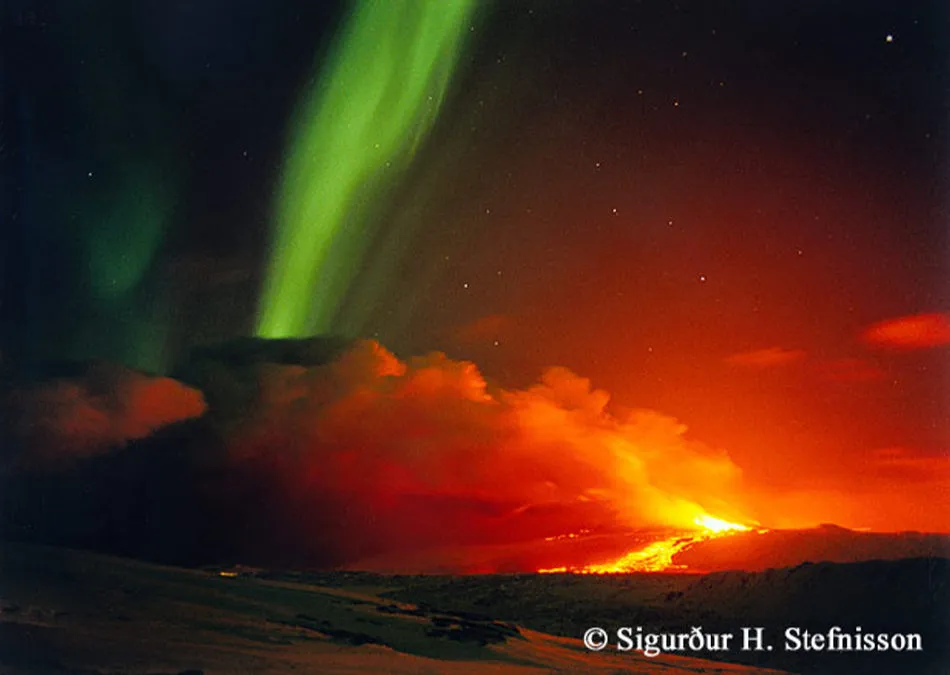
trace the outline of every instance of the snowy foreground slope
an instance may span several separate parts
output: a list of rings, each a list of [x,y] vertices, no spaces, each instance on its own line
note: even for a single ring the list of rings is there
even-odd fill
[[[547,673],[647,673],[661,675],[704,673],[774,673],[778,671],[672,656],[649,659],[637,653],[588,652],[579,640],[555,637],[491,619],[409,605],[343,588],[225,576],[210,572],[166,567],[77,551],[4,543],[0,549],[0,672],[12,675],[24,673],[82,673],[88,675],[183,673],[207,675],[245,673],[488,673],[520,675]]]

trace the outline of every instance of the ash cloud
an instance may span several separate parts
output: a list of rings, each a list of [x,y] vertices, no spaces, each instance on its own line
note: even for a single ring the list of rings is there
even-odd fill
[[[654,411],[640,409],[619,416],[608,411],[609,395],[564,368],[550,368],[527,390],[506,390],[489,386],[474,364],[453,360],[438,352],[401,361],[376,342],[246,341],[243,346],[204,352],[180,369],[181,382],[137,376],[96,393],[87,381],[48,385],[21,410],[42,421],[40,437],[19,434],[22,457],[74,457],[73,462],[24,463],[6,473],[4,529],[15,538],[66,543],[173,562],[194,563],[228,562],[305,567],[344,565],[369,557],[443,546],[514,543],[585,529],[605,531],[644,526],[685,526],[705,510],[722,517],[737,517],[735,498],[740,472],[727,455],[687,439],[683,424]],[[150,435],[159,425],[179,421]],[[94,420],[85,428],[74,420]]]
[[[171,378],[150,376],[124,367],[103,363],[93,363],[76,376],[55,378],[42,383],[10,388],[4,397],[3,406],[7,423],[5,433],[23,453],[15,459],[29,462],[52,462],[104,453],[133,440],[144,438],[164,426],[204,415],[206,406],[202,393]]]

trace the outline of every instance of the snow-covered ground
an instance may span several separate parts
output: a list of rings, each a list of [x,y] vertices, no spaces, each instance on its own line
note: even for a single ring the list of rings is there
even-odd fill
[[[11,675],[30,673],[82,673],[88,675],[183,673],[218,675],[245,673],[389,673],[402,674],[457,673],[522,675],[548,673],[644,673],[668,675],[703,673],[774,673],[778,671],[672,656],[648,658],[637,652],[588,652],[579,640],[552,636],[481,616],[407,604],[344,587],[260,579],[248,574],[224,575],[211,571],[188,570],[63,549],[4,543],[0,552],[0,672]]]

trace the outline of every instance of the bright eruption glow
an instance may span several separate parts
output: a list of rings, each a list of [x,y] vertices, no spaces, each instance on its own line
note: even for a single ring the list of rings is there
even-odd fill
[[[684,425],[653,410],[609,412],[609,395],[565,368],[549,368],[535,384],[523,389],[503,389],[490,385],[471,362],[454,361],[439,353],[402,361],[374,341],[360,341],[323,366],[270,365],[261,369],[253,386],[253,403],[235,414],[228,446],[236,464],[250,468],[255,484],[265,480],[275,501],[266,507],[285,531],[295,531],[285,555],[295,563],[349,565],[356,569],[418,569],[440,551],[493,546],[530,547],[548,537],[571,533],[629,532],[647,529],[692,533],[695,518],[706,513],[744,514],[739,469],[726,454],[689,439]],[[438,569],[456,572],[498,569],[462,553]],[[562,562],[527,550],[515,566],[525,571]],[[551,547],[587,544],[570,538]],[[326,558],[326,542],[332,542],[334,559]],[[419,554],[419,565],[402,562]]]
[[[721,533],[735,531],[747,531],[749,528],[743,525],[729,522],[718,518],[713,517],[707,514],[704,514],[699,516],[694,520],[695,524],[712,532],[717,533]]]
[[[422,2],[415,0],[388,0],[384,2],[363,1],[356,6],[330,56],[324,74],[303,104],[296,120],[277,205],[277,226],[259,309],[257,332],[262,337],[291,337],[333,330],[333,320],[359,267],[362,254],[374,235],[374,209],[394,186],[435,121],[449,85],[476,2],[469,0]]]
[[[676,564],[673,557],[701,542],[750,530],[747,526],[729,522],[703,513],[694,519],[695,525],[699,527],[699,531],[680,533],[672,537],[651,543],[643,548],[632,551],[611,562],[587,565],[582,567],[560,567],[538,569],[539,573],[612,574],[680,571],[686,569],[685,565]]]

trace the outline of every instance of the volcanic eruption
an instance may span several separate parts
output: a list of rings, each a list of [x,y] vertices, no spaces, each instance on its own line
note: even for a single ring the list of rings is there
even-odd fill
[[[947,3],[646,2],[419,0],[164,2],[11,0],[0,7],[0,579],[0,670],[5,673],[464,672],[761,673],[774,666],[809,675],[945,672],[950,560],[950,416],[946,415],[950,304],[947,280]],[[705,635],[740,635],[752,626],[774,650],[686,649]],[[669,634],[660,656],[621,647],[626,635]],[[874,652],[835,650],[871,635]]]

